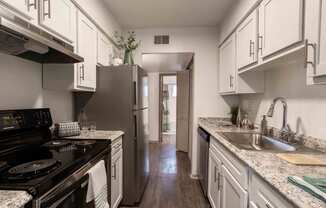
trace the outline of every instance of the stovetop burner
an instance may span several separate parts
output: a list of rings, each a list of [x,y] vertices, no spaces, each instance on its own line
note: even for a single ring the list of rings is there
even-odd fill
[[[39,177],[49,173],[53,171],[59,167],[60,166],[60,162],[54,159],[45,159],[43,160],[38,160],[21,164],[11,168],[8,171],[8,179],[13,180],[30,179]]]
[[[43,145],[44,146],[50,148],[57,148],[65,146],[71,145],[71,142],[63,140],[55,140],[48,142]]]
[[[74,141],[73,144],[77,146],[88,146],[92,145],[96,143],[96,141],[86,140],[82,140],[84,141]]]

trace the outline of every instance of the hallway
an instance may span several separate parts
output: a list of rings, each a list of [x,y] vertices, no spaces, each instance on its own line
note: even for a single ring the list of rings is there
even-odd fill
[[[175,146],[171,144],[160,144],[156,143],[154,144],[150,144],[150,154],[151,176],[139,208],[206,208],[210,207],[203,195],[197,180],[192,180],[190,177],[190,162],[186,153],[176,152],[175,150]]]

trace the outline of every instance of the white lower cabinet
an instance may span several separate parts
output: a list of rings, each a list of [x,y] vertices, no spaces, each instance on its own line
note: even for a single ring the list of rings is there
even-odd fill
[[[252,170],[244,163],[237,158],[222,145],[218,142],[218,138],[211,137],[210,143],[210,147],[208,187],[208,198],[212,208],[287,208],[294,208],[294,206],[288,202],[285,198],[278,193]]]
[[[209,156],[209,169],[208,174],[209,180],[208,187],[208,198],[210,202],[212,208],[220,208],[221,206],[221,189],[220,191],[221,183],[220,185],[221,179],[221,161],[217,158],[215,153],[211,150],[210,149]]]
[[[233,165],[235,168],[231,170],[228,167],[234,163],[235,158],[231,158],[229,154],[225,154],[225,153],[221,151],[221,146],[211,138],[209,164],[208,193],[208,197],[212,207],[215,208],[247,208],[248,204],[248,193],[246,189],[247,184],[240,183],[239,184],[238,178],[240,179],[245,183],[248,181],[242,177],[239,178],[239,175],[246,175],[247,169],[239,168],[239,164],[237,163]]]
[[[258,207],[271,208],[293,208],[294,206],[290,204],[290,203],[277,193],[264,181],[258,176],[254,173],[251,173],[251,177],[250,192],[250,206],[254,208]]]
[[[221,208],[247,208],[248,200],[248,195],[247,191],[243,188],[241,186],[233,176],[231,172],[224,166],[222,166],[222,195],[222,204]]]
[[[111,208],[115,208],[119,207],[119,205],[122,199],[123,195],[123,153],[122,144],[122,140],[121,138],[117,140],[119,141],[113,143],[112,145],[112,149],[111,166]]]

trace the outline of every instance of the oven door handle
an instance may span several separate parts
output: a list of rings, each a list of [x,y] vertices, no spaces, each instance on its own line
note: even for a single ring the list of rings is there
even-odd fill
[[[87,174],[79,180],[65,188],[56,190],[56,191],[41,201],[41,208],[45,207],[48,208],[55,208],[63,201],[68,197],[76,190],[81,187],[85,187],[88,183],[89,175]],[[69,180],[68,182],[65,184],[69,184]]]

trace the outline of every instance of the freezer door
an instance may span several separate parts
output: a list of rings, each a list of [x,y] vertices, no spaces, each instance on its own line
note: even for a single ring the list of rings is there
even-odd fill
[[[146,108],[138,111],[134,111],[135,126],[136,138],[135,137],[136,145],[135,155],[136,161],[136,165],[137,163],[136,170],[137,192],[137,196],[136,197],[138,202],[140,202],[141,198],[142,195],[145,190],[146,185],[148,181],[149,175],[149,141],[148,118],[148,109]]]
[[[133,72],[133,92],[134,110],[138,110],[149,107],[148,106],[148,76],[146,72],[141,68],[137,66],[138,67],[134,67]]]

